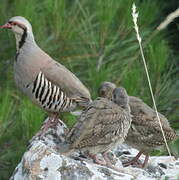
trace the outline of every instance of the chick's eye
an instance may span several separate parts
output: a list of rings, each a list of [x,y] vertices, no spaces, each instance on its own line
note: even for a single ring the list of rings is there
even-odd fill
[[[104,90],[100,90],[99,93],[102,97],[105,95],[105,91]]]

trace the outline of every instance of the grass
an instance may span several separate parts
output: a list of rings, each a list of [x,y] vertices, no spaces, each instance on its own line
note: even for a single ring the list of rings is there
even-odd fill
[[[46,0],[42,1],[32,0],[27,1],[17,0],[7,1],[3,0],[0,7],[0,24],[5,23],[11,16],[18,15],[24,16],[32,22],[34,32],[36,40],[41,47],[55,59],[63,64],[76,74],[85,85],[89,88],[93,98],[97,97],[97,89],[102,81],[111,81],[125,87],[130,95],[134,95],[140,97],[151,106],[152,102],[142,61],[139,53],[139,49],[133,28],[131,13],[132,0],[126,0],[125,3],[121,0],[98,0],[94,1],[84,0],[60,0]],[[29,140],[38,130],[47,115],[32,103],[18,91],[13,82],[13,57],[15,53],[15,42],[13,33],[1,30],[0,35],[1,39],[0,44],[0,55],[1,59],[0,66],[0,145],[0,169],[1,179],[8,179],[14,169],[17,165],[26,149]],[[179,130],[178,116],[177,111],[179,107],[177,98],[178,97],[179,82],[177,78],[177,72],[176,68],[173,64],[175,57],[169,45],[165,32],[156,35],[149,41],[154,30],[157,25],[157,19],[161,13],[159,10],[162,5],[154,1],[147,0],[142,2],[135,0],[140,12],[140,31],[145,44],[144,48],[155,97],[159,111],[167,116],[173,128]],[[70,127],[76,119],[67,113],[62,116]],[[179,141],[171,145],[172,152],[176,155],[179,155]]]

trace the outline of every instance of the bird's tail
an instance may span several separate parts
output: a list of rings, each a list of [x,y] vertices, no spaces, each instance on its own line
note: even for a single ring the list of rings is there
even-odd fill
[[[84,97],[78,97],[80,98],[76,98],[75,100],[78,105],[82,107],[86,107],[93,101],[91,99]]]

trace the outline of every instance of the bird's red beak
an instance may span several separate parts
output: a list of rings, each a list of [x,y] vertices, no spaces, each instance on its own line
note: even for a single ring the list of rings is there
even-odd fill
[[[11,29],[12,27],[13,26],[9,23],[7,23],[1,26],[0,27],[0,28],[5,29]]]

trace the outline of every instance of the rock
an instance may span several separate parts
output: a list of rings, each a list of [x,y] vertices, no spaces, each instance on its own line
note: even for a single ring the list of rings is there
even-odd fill
[[[19,163],[10,179],[11,180],[131,180],[135,179],[138,180],[142,180],[165,179],[166,176],[171,180],[177,180],[177,174],[179,177],[179,159],[175,161],[168,156],[152,157],[150,159],[148,167],[145,169],[141,169],[133,167],[127,167],[123,168],[121,160],[125,159],[126,160],[131,158],[135,156],[138,151],[129,147],[126,145],[122,145],[118,147],[110,154],[110,158],[114,161],[115,165],[123,169],[125,173],[120,173],[104,166],[101,166],[94,163],[87,159],[83,158],[83,161],[78,159],[79,153],[77,152],[77,158],[72,158],[64,156],[59,153],[60,146],[65,142],[65,135],[68,130],[66,126],[63,122],[59,120],[59,122],[56,126],[49,129],[41,138],[35,137],[31,139],[28,149],[24,154],[20,163]]]

